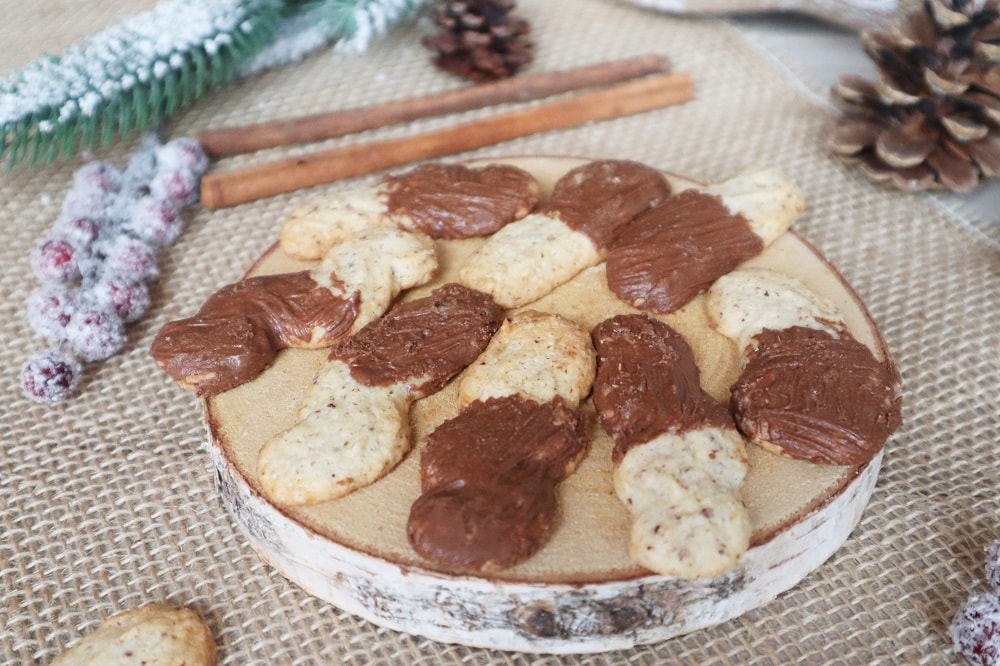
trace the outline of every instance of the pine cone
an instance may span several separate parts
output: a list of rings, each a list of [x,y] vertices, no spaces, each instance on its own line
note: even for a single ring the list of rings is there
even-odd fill
[[[424,37],[423,44],[438,53],[434,60],[435,65],[441,69],[472,80],[493,80],[512,76],[532,59],[531,51],[532,45],[526,36],[530,31],[529,22],[509,15],[515,4],[514,0],[480,0],[450,1],[446,0],[439,3],[433,14],[433,21],[444,30],[441,34]]]
[[[938,187],[966,193],[1000,170],[1000,0],[926,0],[921,9],[911,13],[904,24],[890,33],[864,34],[863,49],[874,61],[882,78],[875,84],[856,76],[843,76],[833,90],[834,97],[843,110],[831,137],[832,150],[874,179],[911,191]]]

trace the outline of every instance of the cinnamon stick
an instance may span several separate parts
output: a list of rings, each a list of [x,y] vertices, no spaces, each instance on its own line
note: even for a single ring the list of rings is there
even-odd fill
[[[620,82],[668,70],[669,62],[664,56],[648,55],[560,71],[526,74],[494,83],[477,85],[453,91],[382,104],[253,125],[202,132],[196,137],[208,154],[217,158],[280,146],[321,140],[442,114],[465,111],[502,103],[528,101],[561,93]]]
[[[693,82],[688,74],[664,74],[580,94],[426,133],[336,148],[296,157],[286,158],[238,170],[208,174],[201,180],[201,204],[209,209],[222,208],[345,178],[359,176],[407,163],[470,150],[528,135],[636,114],[688,101],[693,95]]]

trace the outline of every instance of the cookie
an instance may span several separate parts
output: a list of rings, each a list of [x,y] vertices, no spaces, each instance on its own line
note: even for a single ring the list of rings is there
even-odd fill
[[[390,229],[376,229],[354,236],[331,248],[321,263],[312,270],[253,277],[222,288],[209,297],[194,317],[169,322],[157,333],[149,352],[160,368],[183,387],[200,396],[219,394],[251,380],[272,364],[279,350],[290,348],[325,348],[380,316],[402,290],[427,282],[435,274],[437,263],[433,243],[427,236]]]
[[[879,453],[888,438],[901,424],[900,376],[889,358],[878,359],[871,350],[852,336],[836,308],[793,279],[767,270],[740,270],[719,279],[710,290],[706,305],[716,328],[736,341],[741,351],[741,373],[731,388],[733,412],[739,428],[750,441],[772,452],[819,464],[859,466],[866,463]]]
[[[211,631],[196,612],[183,608],[175,609],[149,605],[122,612],[108,618],[98,628],[52,662],[52,666],[134,666],[138,664],[149,666],[214,666],[217,662],[217,650]]]
[[[748,511],[740,496],[740,488],[747,471],[744,443],[735,429],[700,428],[681,435],[665,433],[631,450],[615,468],[614,483],[616,495],[628,507],[632,520],[629,553],[633,560],[650,571],[682,579],[709,579],[722,575],[737,566],[740,556],[749,548],[752,529]]]
[[[710,286],[714,280],[760,253],[787,229],[803,210],[805,200],[794,181],[775,169],[758,169],[741,173],[717,185],[685,191],[663,200],[623,229],[607,255],[607,276],[609,288],[622,300],[644,311],[661,314],[677,311]]]
[[[748,349],[753,338],[767,329],[778,330],[795,327],[808,327],[831,332],[845,325],[843,315],[835,304],[807,288],[800,280],[769,269],[745,268],[719,279],[707,293],[704,303],[712,327],[733,341],[741,352]]]
[[[407,289],[427,283],[438,271],[438,263],[434,244],[427,235],[392,229],[375,229],[362,232],[346,239],[331,248],[313,271],[317,281],[344,296],[358,294],[359,307],[357,316],[352,324],[351,333],[356,332],[382,315],[400,293]]]
[[[301,506],[332,500],[374,482],[395,466],[410,449],[408,411],[412,402],[437,390],[482,352],[500,323],[501,313],[487,295],[454,284],[443,286],[425,298],[401,304],[331,350],[327,364],[318,372],[298,409],[297,423],[266,442],[258,454],[256,467],[264,493],[279,505]]]
[[[459,405],[464,406],[476,401],[513,395],[544,403],[559,397],[575,407],[590,393],[596,366],[595,356],[587,333],[578,325],[568,319],[525,309],[505,320],[485,351],[462,375],[459,385]]]
[[[455,239],[490,235],[510,222],[525,217],[538,201],[539,186],[530,174],[516,167],[501,164],[472,168],[457,164],[430,163],[402,174],[387,176],[375,186],[344,191],[318,200],[296,210],[283,225],[280,234],[281,249],[290,256],[304,260],[320,259],[329,248],[349,237],[371,228],[397,228],[424,233],[434,238]]]
[[[555,315],[524,311],[509,319],[460,381],[461,406],[460,414],[437,427],[429,436],[421,457],[421,493],[411,507],[406,534],[414,550],[429,560],[463,570],[487,572],[507,569],[530,557],[548,540],[557,514],[556,486],[571,473],[586,449],[585,423],[575,408],[590,389],[595,370],[594,353],[586,332],[570,321]]]
[[[642,315],[620,315],[601,322],[591,333],[598,356],[598,370],[594,388],[594,401],[601,426],[614,439],[614,485],[616,494],[627,507],[632,519],[629,553],[634,560],[651,571],[684,579],[713,578],[733,568],[750,544],[751,524],[739,490],[748,470],[745,446],[726,408],[702,390],[693,353],[685,339],[665,323]]]
[[[609,246],[624,227],[638,215],[669,195],[671,188],[661,173],[643,165],[620,160],[603,160],[590,163],[568,172],[556,183],[551,197],[538,212],[505,227],[490,237],[461,268],[460,279],[464,284],[491,294],[498,303],[509,308],[521,306],[541,298],[585,269],[603,262]]]

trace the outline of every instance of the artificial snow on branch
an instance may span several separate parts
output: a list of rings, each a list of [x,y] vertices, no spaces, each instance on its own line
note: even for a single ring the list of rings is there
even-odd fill
[[[239,77],[291,63],[334,41],[338,51],[357,52],[365,50],[372,39],[418,11],[428,0],[164,0],[152,10],[127,19],[66,50],[60,57],[47,56],[0,81],[0,156],[9,166],[47,162],[109,141],[130,131],[148,129],[191,103],[194,99]]]
[[[341,37],[335,46],[335,50],[344,53],[360,53],[367,49],[373,39],[383,34],[390,28],[399,22],[412,16],[420,9],[427,4],[429,0],[361,0],[329,0],[322,5],[326,8],[325,19],[332,28],[339,28]]]

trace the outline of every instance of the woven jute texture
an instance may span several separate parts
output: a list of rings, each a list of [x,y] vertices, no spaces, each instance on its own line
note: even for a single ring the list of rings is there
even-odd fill
[[[554,657],[513,654],[449,645],[378,628],[310,596],[260,561],[235,528],[218,499],[196,400],[164,377],[147,355],[154,333],[167,321],[192,314],[210,292],[234,280],[273,240],[287,212],[325,188],[300,192],[220,211],[191,210],[182,240],[163,255],[151,313],[131,328],[127,348],[109,361],[89,367],[80,397],[56,406],[39,406],[22,397],[17,378],[24,359],[43,346],[24,321],[25,299],[37,285],[26,258],[54,220],[79,160],[0,176],[0,393],[0,605],[0,664],[47,663],[113,613],[148,603],[191,607],[210,623],[224,664],[651,664],[842,663],[851,664],[958,663],[946,633],[952,615],[973,589],[983,589],[984,546],[1000,535],[1000,421],[996,399],[1000,374],[1000,250],[996,220],[971,224],[928,195],[909,195],[880,188],[830,157],[823,146],[831,112],[726,20],[669,16],[602,0],[521,0],[517,10],[533,23],[538,54],[532,70],[550,70],[650,52],[666,54],[696,81],[697,98],[688,104],[625,119],[531,137],[478,151],[474,155],[549,154],[632,159],[706,180],[720,179],[753,162],[777,165],[797,177],[810,203],[796,227],[836,264],[867,304],[902,368],[906,424],[891,438],[877,490],[858,529],[835,555],[793,589],[738,619],[656,645],[599,655]],[[226,88],[197,102],[164,128],[166,136],[406,97],[463,85],[433,69],[418,38],[427,27],[418,23],[377,42],[364,55],[335,57],[326,52]],[[3,72],[153,3],[38,1],[7,8],[0,26],[0,68]],[[375,136],[398,136],[492,113],[486,110],[371,133]],[[123,164],[135,140],[100,151],[94,156]]]

